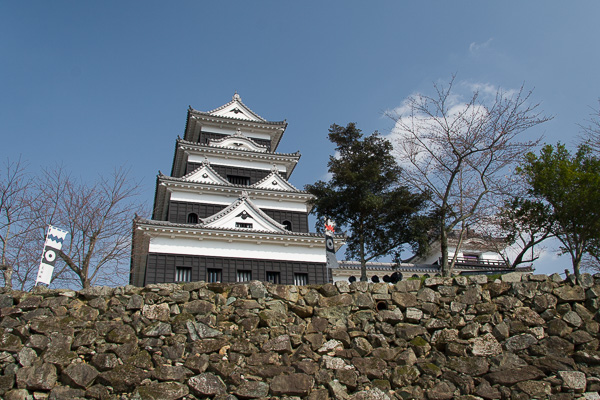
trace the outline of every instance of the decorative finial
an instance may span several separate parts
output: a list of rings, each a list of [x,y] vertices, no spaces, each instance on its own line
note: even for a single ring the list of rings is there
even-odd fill
[[[235,101],[241,101],[241,98],[237,91],[236,90],[232,98]]]

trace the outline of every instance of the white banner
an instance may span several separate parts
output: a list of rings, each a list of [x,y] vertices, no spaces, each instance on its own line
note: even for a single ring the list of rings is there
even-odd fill
[[[53,271],[57,255],[57,251],[62,249],[63,242],[68,232],[65,230],[51,226],[49,226],[46,237],[42,258],[36,280],[36,285],[41,282],[49,285],[51,281]]]
[[[325,234],[326,254],[327,266],[329,268],[338,268],[338,262],[335,253],[335,247],[334,240],[333,236],[335,231],[335,223],[330,219],[326,219],[325,226]]]

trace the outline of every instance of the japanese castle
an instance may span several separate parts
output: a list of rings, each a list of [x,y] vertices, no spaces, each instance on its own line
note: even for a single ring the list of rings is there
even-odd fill
[[[330,280],[326,266],[325,237],[309,231],[308,220],[310,194],[294,187],[288,180],[300,158],[300,153],[276,153],[277,148],[287,127],[287,121],[267,121],[248,108],[236,92],[230,102],[207,113],[189,107],[183,139],[177,138],[171,173],[168,177],[158,172],[152,219],[136,218],[134,222],[130,283],[139,286],[156,283],[196,281],[219,282],[241,282],[257,280],[283,284],[322,284]],[[343,245],[343,237],[335,237],[335,251]]]

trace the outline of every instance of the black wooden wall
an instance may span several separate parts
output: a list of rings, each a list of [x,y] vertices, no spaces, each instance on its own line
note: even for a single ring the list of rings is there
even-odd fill
[[[222,134],[210,132],[205,132],[201,131],[200,134],[198,143],[205,145],[209,144],[209,140],[213,140],[215,139],[219,140],[231,135]],[[267,151],[271,151],[271,141],[268,139],[261,139],[248,137],[257,144],[263,146],[267,146]]]
[[[236,282],[237,270],[251,271],[253,280],[265,281],[267,272],[271,271],[280,273],[281,284],[294,284],[294,273],[308,274],[308,284],[322,284],[327,282],[327,272],[325,263],[315,263],[288,261],[279,261],[259,259],[237,259],[233,258],[185,255],[164,254],[150,253],[148,257],[144,285],[156,283],[166,283],[175,282],[176,267],[188,267],[192,269],[191,281],[207,281],[207,269],[220,269],[222,273],[222,282]]]
[[[211,164],[211,168],[213,168],[220,176],[226,180],[228,175],[242,176],[250,178],[250,185],[260,181],[270,174],[272,172],[269,170],[255,169],[239,167],[226,166],[214,164]],[[186,166],[185,174],[192,172],[198,168],[201,164],[200,163],[188,162]]]

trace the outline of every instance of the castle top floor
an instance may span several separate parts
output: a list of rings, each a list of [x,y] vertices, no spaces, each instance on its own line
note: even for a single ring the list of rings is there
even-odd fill
[[[210,144],[210,141],[220,140],[230,135],[243,135],[251,139],[256,143],[271,152],[275,151],[287,126],[287,121],[268,121],[257,114],[242,102],[241,97],[236,92],[230,102],[210,111],[198,111],[189,106],[187,117],[184,140],[195,143]]]

